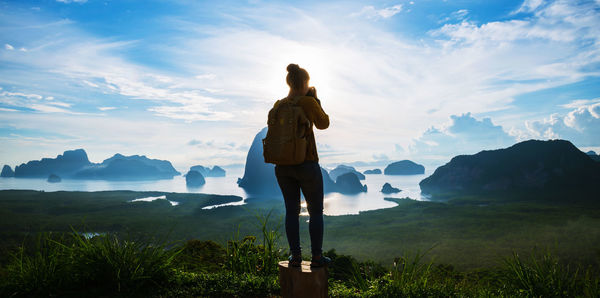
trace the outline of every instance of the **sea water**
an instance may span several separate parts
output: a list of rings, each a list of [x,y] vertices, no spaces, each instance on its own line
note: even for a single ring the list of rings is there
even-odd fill
[[[0,190],[15,189],[22,189],[50,191],[108,191],[117,190],[173,192],[184,193],[198,193],[239,196],[245,199],[249,197],[244,190],[237,186],[237,179],[243,176],[243,169],[228,169],[226,177],[205,177],[206,184],[200,187],[187,188],[184,176],[177,176],[171,179],[144,181],[116,181],[94,180],[64,179],[59,183],[50,183],[42,178],[0,178]],[[396,206],[394,202],[384,200],[384,198],[410,198],[416,200],[428,200],[420,193],[419,182],[430,174],[427,170],[424,175],[410,175],[394,176],[381,174],[377,175],[365,175],[367,180],[361,180],[361,184],[367,184],[368,192],[351,195],[336,193],[326,194],[324,200],[324,214],[329,215],[355,214],[364,211],[388,208]],[[395,194],[381,194],[382,185],[387,182],[403,191]],[[243,202],[235,202],[236,205],[243,204]],[[367,169],[357,168],[361,172]],[[302,214],[306,214],[305,207]]]

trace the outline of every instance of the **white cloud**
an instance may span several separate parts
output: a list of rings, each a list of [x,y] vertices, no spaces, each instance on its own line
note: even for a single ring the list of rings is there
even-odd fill
[[[15,56],[10,58],[11,63],[18,63],[35,71],[51,75],[52,79],[47,83],[55,85],[58,80],[82,82],[83,85],[99,89],[106,94],[113,94],[135,99],[147,100],[153,102],[155,106],[146,110],[155,112],[158,116],[189,121],[204,120],[220,120],[231,119],[230,114],[226,112],[215,111],[212,106],[224,100],[211,96],[206,96],[205,93],[212,93],[203,88],[198,86],[197,82],[179,75],[169,75],[129,62],[118,54],[133,46],[136,42],[128,41],[112,41],[98,40],[79,31],[72,22],[62,22],[52,25],[40,26],[40,40],[29,41],[38,43],[28,55],[20,57]],[[45,41],[45,35],[59,34],[60,38],[56,38],[51,41]]]
[[[412,154],[420,155],[449,156],[460,154],[472,154],[487,149],[495,149],[510,146],[516,141],[514,137],[509,135],[501,126],[493,124],[490,118],[476,119],[469,113],[458,116],[452,114],[450,122],[440,127],[431,127],[418,138],[416,138],[410,148]]]
[[[47,103],[51,105],[59,106],[63,107],[68,108],[72,106],[72,104],[63,102],[52,101],[52,102]]]
[[[196,75],[195,78],[198,79],[202,80],[204,79],[211,80],[216,78],[216,75],[214,74],[203,74],[199,75]]]
[[[361,11],[357,13],[351,14],[354,16],[364,16],[368,18],[382,18],[386,19],[391,17],[401,12],[403,7],[401,4],[396,5],[380,9],[377,9],[373,6],[367,6],[363,7]]]
[[[64,4],[75,3],[85,3],[88,1],[86,0],[56,0],[57,2],[66,3]]]
[[[83,83],[91,87],[97,88],[101,87],[99,85],[91,82],[87,80],[83,80]]]
[[[450,21],[460,21],[465,19],[469,12],[467,9],[461,9],[451,13],[450,15],[438,21],[438,23],[444,23]]]
[[[35,110],[39,112],[48,113],[73,113],[70,111],[65,109],[50,105],[38,104],[32,104],[26,107]]]
[[[458,20],[465,18],[466,16],[469,12],[467,9],[461,9],[459,10],[454,12],[450,15],[455,19],[459,19]]]
[[[524,0],[524,1],[522,4],[514,13],[526,12],[531,12],[537,9],[543,2],[543,0]]]
[[[443,147],[444,136],[435,138],[436,130],[453,142],[460,134],[440,125],[451,115],[460,115],[466,111],[479,115],[488,112],[514,108],[513,98],[521,94],[574,82],[597,74],[595,63],[599,62],[598,14],[588,4],[580,5],[566,0],[549,4],[537,6],[535,13],[525,19],[483,23],[466,22],[445,26],[418,41],[404,39],[379,22],[338,13],[317,9],[308,12],[283,6],[233,10],[231,20],[218,27],[173,21],[163,23],[178,30],[165,46],[153,45],[153,50],[174,72],[143,66],[127,59],[129,50],[149,46],[143,41],[119,41],[96,38],[76,28],[77,24],[65,21],[49,26],[39,25],[39,33],[24,44],[30,49],[26,56],[7,52],[0,59],[32,69],[30,76],[47,75],[53,78],[37,82],[57,85],[54,95],[63,86],[77,85],[83,91],[105,93],[107,98],[116,100],[135,99],[130,110],[140,113],[146,120],[161,123],[196,121],[188,135],[179,140],[180,145],[200,131],[203,139],[250,140],[265,124],[267,112],[275,100],[286,95],[285,66],[294,61],[309,71],[332,123],[328,130],[316,132],[318,141],[335,144],[335,149],[345,155],[328,157],[324,162],[372,159],[373,153],[386,152],[392,160],[407,152],[393,150],[396,145],[405,149],[418,134],[434,124],[430,137],[422,139],[430,149]],[[368,9],[371,18],[389,18],[403,9]],[[163,144],[160,139],[147,136],[154,141],[143,144]],[[114,105],[118,103],[101,101],[92,105]],[[98,90],[88,87],[84,80],[96,85]],[[23,77],[22,82],[31,81],[30,77]]]
[[[0,106],[0,111],[7,112],[17,112],[18,110],[7,108],[1,108]]]
[[[30,93],[17,92],[13,92],[3,91],[4,92],[0,92],[0,96],[5,97],[18,97],[30,99],[38,99],[38,100],[43,98],[41,95]]]
[[[597,98],[593,99],[582,99],[574,100],[566,104],[559,105],[564,108],[569,108],[571,109],[576,108],[585,107],[592,104],[600,102],[600,98]]]
[[[9,44],[5,44],[5,46],[4,46],[6,50],[12,50],[10,51],[14,50],[14,47],[13,46]]]
[[[552,114],[549,118],[538,121],[528,121],[526,124],[528,136],[533,138],[554,139],[559,138],[568,140],[579,146],[585,147],[590,146],[600,146],[600,103],[595,103],[585,106],[580,106],[563,116],[556,114]]]
[[[113,110],[117,108],[115,107],[98,107],[99,110],[104,111]]]

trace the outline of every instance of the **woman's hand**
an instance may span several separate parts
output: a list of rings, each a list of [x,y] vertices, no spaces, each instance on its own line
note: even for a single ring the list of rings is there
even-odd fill
[[[315,87],[309,87],[309,89],[306,95],[307,96],[311,96],[315,98],[315,99],[317,98],[317,94],[316,89]]]

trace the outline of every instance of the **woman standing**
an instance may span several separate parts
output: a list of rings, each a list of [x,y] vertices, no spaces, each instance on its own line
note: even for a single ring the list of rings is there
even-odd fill
[[[322,255],[323,227],[323,183],[321,170],[318,161],[318,156],[312,124],[306,133],[307,147],[305,160],[301,164],[293,165],[275,165],[275,173],[284,198],[286,210],[285,227],[291,254],[289,261],[290,266],[300,267],[302,260],[299,231],[300,197],[300,190],[304,194],[309,215],[309,228],[312,256],[311,267],[320,267],[327,264],[332,260]],[[326,129],[329,125],[329,118],[322,108],[314,87],[309,87],[310,78],[308,72],[296,64],[288,64],[286,81],[290,89],[287,97],[275,103],[274,108],[284,100],[294,100],[297,106],[301,107],[309,121],[318,129]]]

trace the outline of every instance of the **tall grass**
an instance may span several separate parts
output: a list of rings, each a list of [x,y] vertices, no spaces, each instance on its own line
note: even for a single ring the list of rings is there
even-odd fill
[[[65,277],[69,275],[71,267],[71,262],[69,262],[69,249],[61,245],[56,245],[56,240],[57,236],[50,233],[37,234],[33,247],[27,247],[23,243],[11,256],[11,261],[6,268],[6,278],[4,284],[5,291],[15,294],[48,295],[65,286],[69,281]]]
[[[76,277],[80,283],[101,287],[105,287],[109,290],[118,292],[127,291],[136,291],[150,284],[160,284],[167,281],[173,267],[173,261],[182,249],[169,249],[166,242],[160,242],[156,243],[144,241],[121,240],[116,235],[106,235],[89,238],[77,233],[72,233],[75,243],[71,248],[71,257],[76,260],[73,264],[75,272],[80,274]]]
[[[281,226],[281,220],[275,224],[271,224],[270,220],[273,212],[272,210],[265,214],[255,213],[262,235],[262,243],[258,243],[255,236],[246,236],[240,239],[239,226],[233,235],[232,239],[228,241],[227,246],[226,268],[233,273],[256,273],[262,275],[266,275],[275,274],[278,269],[277,264],[282,257],[282,249],[278,246],[278,242],[281,236],[279,230]]]
[[[155,287],[168,281],[170,275],[174,268],[173,261],[181,249],[169,249],[165,243],[155,243],[148,241],[136,241],[122,240],[114,235],[102,235],[91,238],[87,237],[76,231],[69,234],[58,237],[51,234],[40,234],[33,248],[23,245],[12,255],[12,259],[6,268],[7,279],[2,285],[2,291],[13,296],[33,296],[37,295],[52,296],[85,289],[97,294],[106,293],[116,293],[131,294],[139,292],[150,285]]]
[[[572,267],[567,264],[562,264],[557,256],[553,255],[547,250],[533,249],[530,255],[524,258],[515,253],[510,257],[505,258],[503,261],[505,269],[502,278],[508,287],[516,293],[531,297],[554,297],[595,296],[600,295],[598,287],[599,279],[592,273],[591,269],[584,270],[579,266]]]

